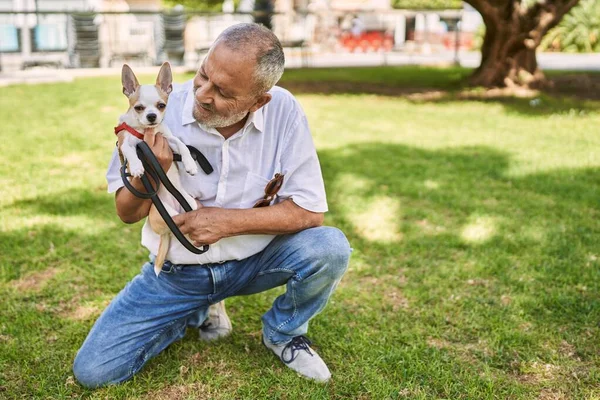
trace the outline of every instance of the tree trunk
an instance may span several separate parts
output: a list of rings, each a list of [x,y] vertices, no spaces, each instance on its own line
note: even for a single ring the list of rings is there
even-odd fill
[[[576,5],[579,0],[547,0],[535,4],[527,8],[518,0],[465,0],[481,13],[486,29],[481,51],[482,55],[481,64],[474,72],[470,79],[470,84],[487,87],[512,87],[517,86],[536,87],[544,84],[544,75],[538,67],[535,51],[544,35],[559,22],[566,12]]]
[[[490,87],[521,86],[534,86],[543,83],[544,75],[538,67],[535,50],[527,47],[523,44],[516,44],[514,38],[526,36],[526,32],[519,31],[518,27],[514,27],[509,23],[505,23],[490,29],[486,29],[482,50],[482,57],[480,66],[476,69],[470,79],[472,85]]]

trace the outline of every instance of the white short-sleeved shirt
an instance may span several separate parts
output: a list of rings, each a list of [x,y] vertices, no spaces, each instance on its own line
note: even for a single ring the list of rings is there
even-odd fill
[[[203,153],[214,168],[213,174],[207,175],[200,168],[197,175],[191,177],[183,168],[179,169],[182,185],[185,190],[200,201],[203,206],[241,209],[250,208],[263,197],[266,184],[278,173],[284,173],[284,180],[275,202],[290,198],[300,207],[313,212],[327,212],[327,205],[324,184],[319,163],[305,115],[296,99],[286,89],[275,87],[270,91],[272,98],[269,103],[250,115],[244,127],[226,141],[214,128],[208,128],[198,123],[193,117],[194,96],[192,82],[188,81],[171,94],[164,121],[175,136],[181,139],[184,143],[195,147]],[[174,237],[171,241],[167,259],[176,264],[201,264],[243,259],[262,251],[275,236],[271,235],[241,235],[223,239],[212,245],[206,253],[199,255],[189,252]],[[107,173],[108,192],[113,193],[123,186],[119,171],[120,161],[115,148]],[[142,244],[153,254],[157,253],[160,239],[146,221],[142,229]]]

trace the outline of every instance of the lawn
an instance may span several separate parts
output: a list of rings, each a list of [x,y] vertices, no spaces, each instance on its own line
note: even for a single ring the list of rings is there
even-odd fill
[[[600,399],[600,131],[600,102],[540,95],[535,98],[461,98],[458,88],[466,69],[388,68],[289,71],[282,84],[293,89],[308,115],[324,172],[330,209],[325,224],[341,227],[354,247],[350,268],[325,311],[312,321],[309,335],[334,374],[331,382],[325,386],[298,378],[260,345],[260,317],[281,290],[226,300],[234,326],[233,336],[216,343],[200,342],[194,330],[155,359],[131,382],[90,392],[73,382],[71,366],[76,352],[100,312],[148,258],[139,244],[140,224],[126,225],[115,215],[112,195],[107,195],[104,174],[115,140],[111,129],[127,105],[118,77],[83,79],[66,83],[1,88],[0,105],[3,115],[0,214],[0,398],[176,399],[340,398],[359,399]]]

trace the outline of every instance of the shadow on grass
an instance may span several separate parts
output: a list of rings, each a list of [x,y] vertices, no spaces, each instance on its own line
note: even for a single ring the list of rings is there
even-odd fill
[[[468,101],[473,102],[493,103],[502,105],[507,113],[533,117],[557,115],[567,115],[571,117],[583,116],[589,113],[600,111],[600,102],[578,99],[574,97],[566,97],[559,94],[533,93],[524,97],[520,97],[502,94],[490,94],[480,90],[471,90],[462,92],[446,93],[434,98],[427,98],[427,96],[414,95],[408,99],[414,102],[455,103]]]
[[[3,212],[14,215],[14,226],[10,229],[0,232],[0,281],[16,280],[26,274],[52,267],[62,268],[86,276],[102,277],[100,271],[106,272],[110,268],[124,268],[131,270],[133,260],[140,259],[139,226],[123,224],[115,214],[113,195],[108,194],[103,190],[69,190],[56,193],[52,195],[20,200],[2,208]],[[107,276],[107,280],[113,278],[117,270]],[[139,268],[139,261],[137,261],[134,270]]]
[[[319,152],[330,195],[330,223],[343,227],[369,267],[357,273],[369,276],[397,275],[404,268],[420,284],[410,289],[423,301],[431,296],[441,302],[455,290],[468,291],[482,282],[471,305],[476,309],[483,307],[476,301],[493,302],[499,315],[504,312],[499,296],[511,293],[520,298],[518,308],[535,320],[567,325],[575,323],[593,327],[600,316],[600,302],[593,293],[598,291],[600,279],[595,265],[598,252],[596,235],[600,213],[597,200],[600,189],[599,169],[558,170],[519,177],[508,177],[509,157],[492,149],[477,147],[432,151],[391,144],[372,143]],[[386,236],[381,230],[393,231]]]
[[[2,207],[2,209],[6,209],[13,208],[29,214],[43,214],[69,216],[74,215],[87,215],[95,217],[102,216],[112,218],[115,216],[114,202],[111,202],[114,196],[109,194],[103,189],[94,191],[90,190],[68,190],[56,193],[51,196],[42,196],[34,198],[19,200],[9,205]]]
[[[302,87],[311,92],[330,86],[345,93],[350,92],[356,93],[356,89],[369,91],[374,89],[383,90],[390,87],[399,90],[406,88],[413,90],[425,88],[440,90],[450,90],[462,88],[467,77],[471,74],[471,70],[465,68],[453,67],[444,68],[421,66],[385,66],[381,67],[355,67],[333,68],[315,68],[285,71],[280,84],[284,86],[288,85],[297,84],[302,91]]]

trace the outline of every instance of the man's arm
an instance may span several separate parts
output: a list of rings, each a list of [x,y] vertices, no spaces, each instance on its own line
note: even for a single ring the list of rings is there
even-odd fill
[[[135,223],[146,217],[148,215],[152,202],[150,199],[142,199],[135,196],[126,188],[122,187],[115,193],[115,203],[117,214],[122,221],[129,224]],[[135,177],[130,180],[133,187],[143,193],[147,193],[140,179]]]
[[[223,238],[246,234],[281,234],[294,233],[305,229],[322,225],[324,217],[323,213],[317,213],[305,210],[289,199],[273,206],[248,209],[227,209],[211,207],[205,207],[197,210],[182,214],[173,217],[174,222],[178,225],[182,233],[189,235],[196,246],[207,244],[212,244]]]

